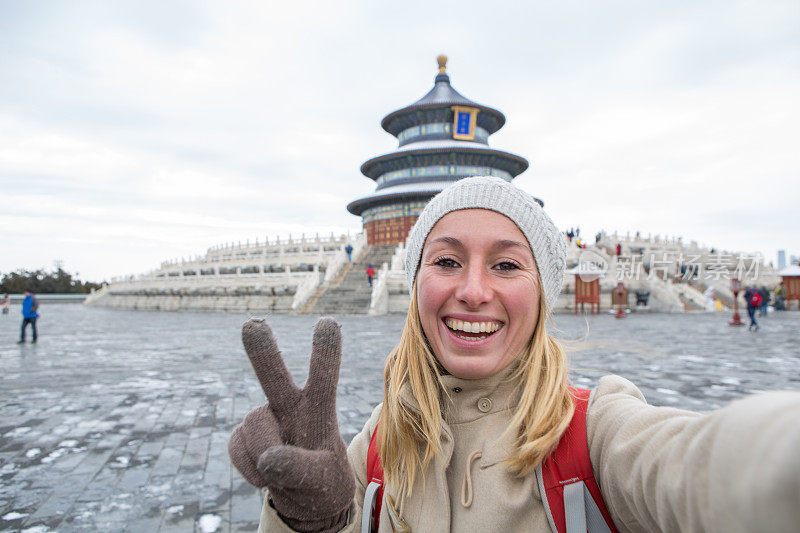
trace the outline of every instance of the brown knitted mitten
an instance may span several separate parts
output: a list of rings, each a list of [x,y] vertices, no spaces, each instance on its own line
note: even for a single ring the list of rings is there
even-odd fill
[[[271,330],[263,319],[251,319],[243,325],[242,335],[244,346],[267,399],[268,403],[251,411],[233,432],[228,447],[233,464],[250,483],[258,487],[268,487],[273,506],[286,523],[295,530],[305,532],[337,532],[346,524],[347,514],[355,492],[354,476],[348,461],[345,445],[338,429],[335,401],[341,355],[340,325],[330,318],[322,318],[315,327],[308,380],[302,390],[295,385],[284,363]]]

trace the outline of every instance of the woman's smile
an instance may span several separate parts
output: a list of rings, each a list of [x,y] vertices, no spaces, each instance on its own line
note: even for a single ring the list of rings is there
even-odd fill
[[[445,317],[443,321],[445,325],[452,334],[458,338],[467,341],[475,343],[488,338],[501,329],[503,325],[502,321],[490,320],[484,320],[467,318],[461,319],[454,317]]]

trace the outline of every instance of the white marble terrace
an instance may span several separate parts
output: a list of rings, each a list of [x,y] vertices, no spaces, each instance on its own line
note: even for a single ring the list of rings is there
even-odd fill
[[[323,237],[319,236],[270,240],[220,245],[210,248],[205,255],[162,262],[159,268],[143,274],[112,279],[111,283],[88,297],[86,304],[133,309],[175,310],[179,309],[252,310],[287,312],[300,308],[320,284],[333,278],[347,262],[345,248],[348,243],[354,247],[353,256],[357,255],[366,245],[366,237],[361,233],[351,237],[346,235]]]
[[[568,247],[567,268],[572,269],[583,263],[595,263],[604,272],[600,278],[601,298],[601,310],[611,309],[611,292],[621,280],[630,293],[630,308],[635,308],[636,299],[634,291],[649,292],[648,307],[644,310],[656,312],[679,312],[717,309],[717,299],[723,312],[733,307],[733,294],[730,289],[730,277],[739,277],[743,286],[752,285],[774,287],[779,281],[778,273],[757,254],[712,249],[694,242],[684,243],[682,238],[601,232],[601,238],[596,245],[592,236],[585,249],[577,247],[577,242],[574,238]],[[406,311],[409,300],[404,268],[405,247],[401,243],[397,248],[391,263],[382,265],[376,275],[369,314],[379,314]],[[574,310],[574,275],[567,275],[555,312],[565,312]],[[616,257],[616,243],[621,244],[621,255]],[[713,291],[711,301],[705,296],[710,286]],[[745,304],[739,295],[739,306]],[[682,273],[681,264],[687,268]]]
[[[165,310],[196,309],[241,311],[298,312],[314,293],[331,284],[348,262],[344,247],[349,243],[354,247],[353,258],[357,258],[366,247],[366,235],[361,233],[355,236],[329,236],[219,245],[210,248],[204,256],[163,262],[159,268],[141,275],[113,279],[111,283],[87,298],[87,305],[99,305],[131,309],[154,309]],[[589,265],[600,270],[601,310],[611,308],[611,292],[621,280],[631,294],[629,300],[632,309],[636,301],[635,291],[649,292],[648,311],[679,312],[717,309],[728,310],[734,305],[729,278],[738,277],[746,285],[774,287],[779,281],[778,273],[757,254],[712,249],[692,241],[686,244],[681,238],[634,234],[603,233],[596,245],[592,235],[585,249],[577,247],[575,238],[568,247],[567,269]],[[402,242],[396,248],[391,262],[378,266],[368,314],[381,314],[406,311],[409,301],[404,268],[405,246]],[[573,311],[575,275],[566,275],[563,292],[557,303],[556,312]],[[620,257],[614,252],[617,242],[621,245]]]

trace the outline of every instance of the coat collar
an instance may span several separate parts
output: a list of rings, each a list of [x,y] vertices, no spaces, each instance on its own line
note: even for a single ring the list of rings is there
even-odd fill
[[[515,386],[517,382],[514,378],[512,369],[510,365],[493,376],[480,379],[462,379],[451,375],[443,376],[441,381],[444,393],[443,409],[445,414],[445,420],[450,424],[457,424],[471,422],[496,413],[513,408],[516,404]]]
[[[464,379],[449,375],[442,376],[440,382],[440,390],[442,394],[442,406],[445,423],[461,423],[476,420],[484,416],[504,410],[513,408],[518,404],[519,392],[515,391],[516,381],[513,375],[513,365],[510,365],[493,376],[480,379]],[[400,390],[399,398],[402,403],[416,412],[420,413],[420,406],[407,381]],[[486,402],[480,402],[484,399],[490,399],[488,410]]]

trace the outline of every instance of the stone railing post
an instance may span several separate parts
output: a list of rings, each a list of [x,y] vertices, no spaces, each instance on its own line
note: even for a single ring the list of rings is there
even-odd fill
[[[405,270],[405,260],[406,252],[405,243],[398,243],[394,253],[391,260],[391,270]]]
[[[306,303],[316,290],[320,283],[321,277],[319,271],[315,269],[297,286],[291,307],[291,312],[298,312]]]
[[[388,263],[384,262],[379,271],[373,284],[370,305],[368,315],[382,315],[388,313],[388,289],[387,284],[389,269]]]

